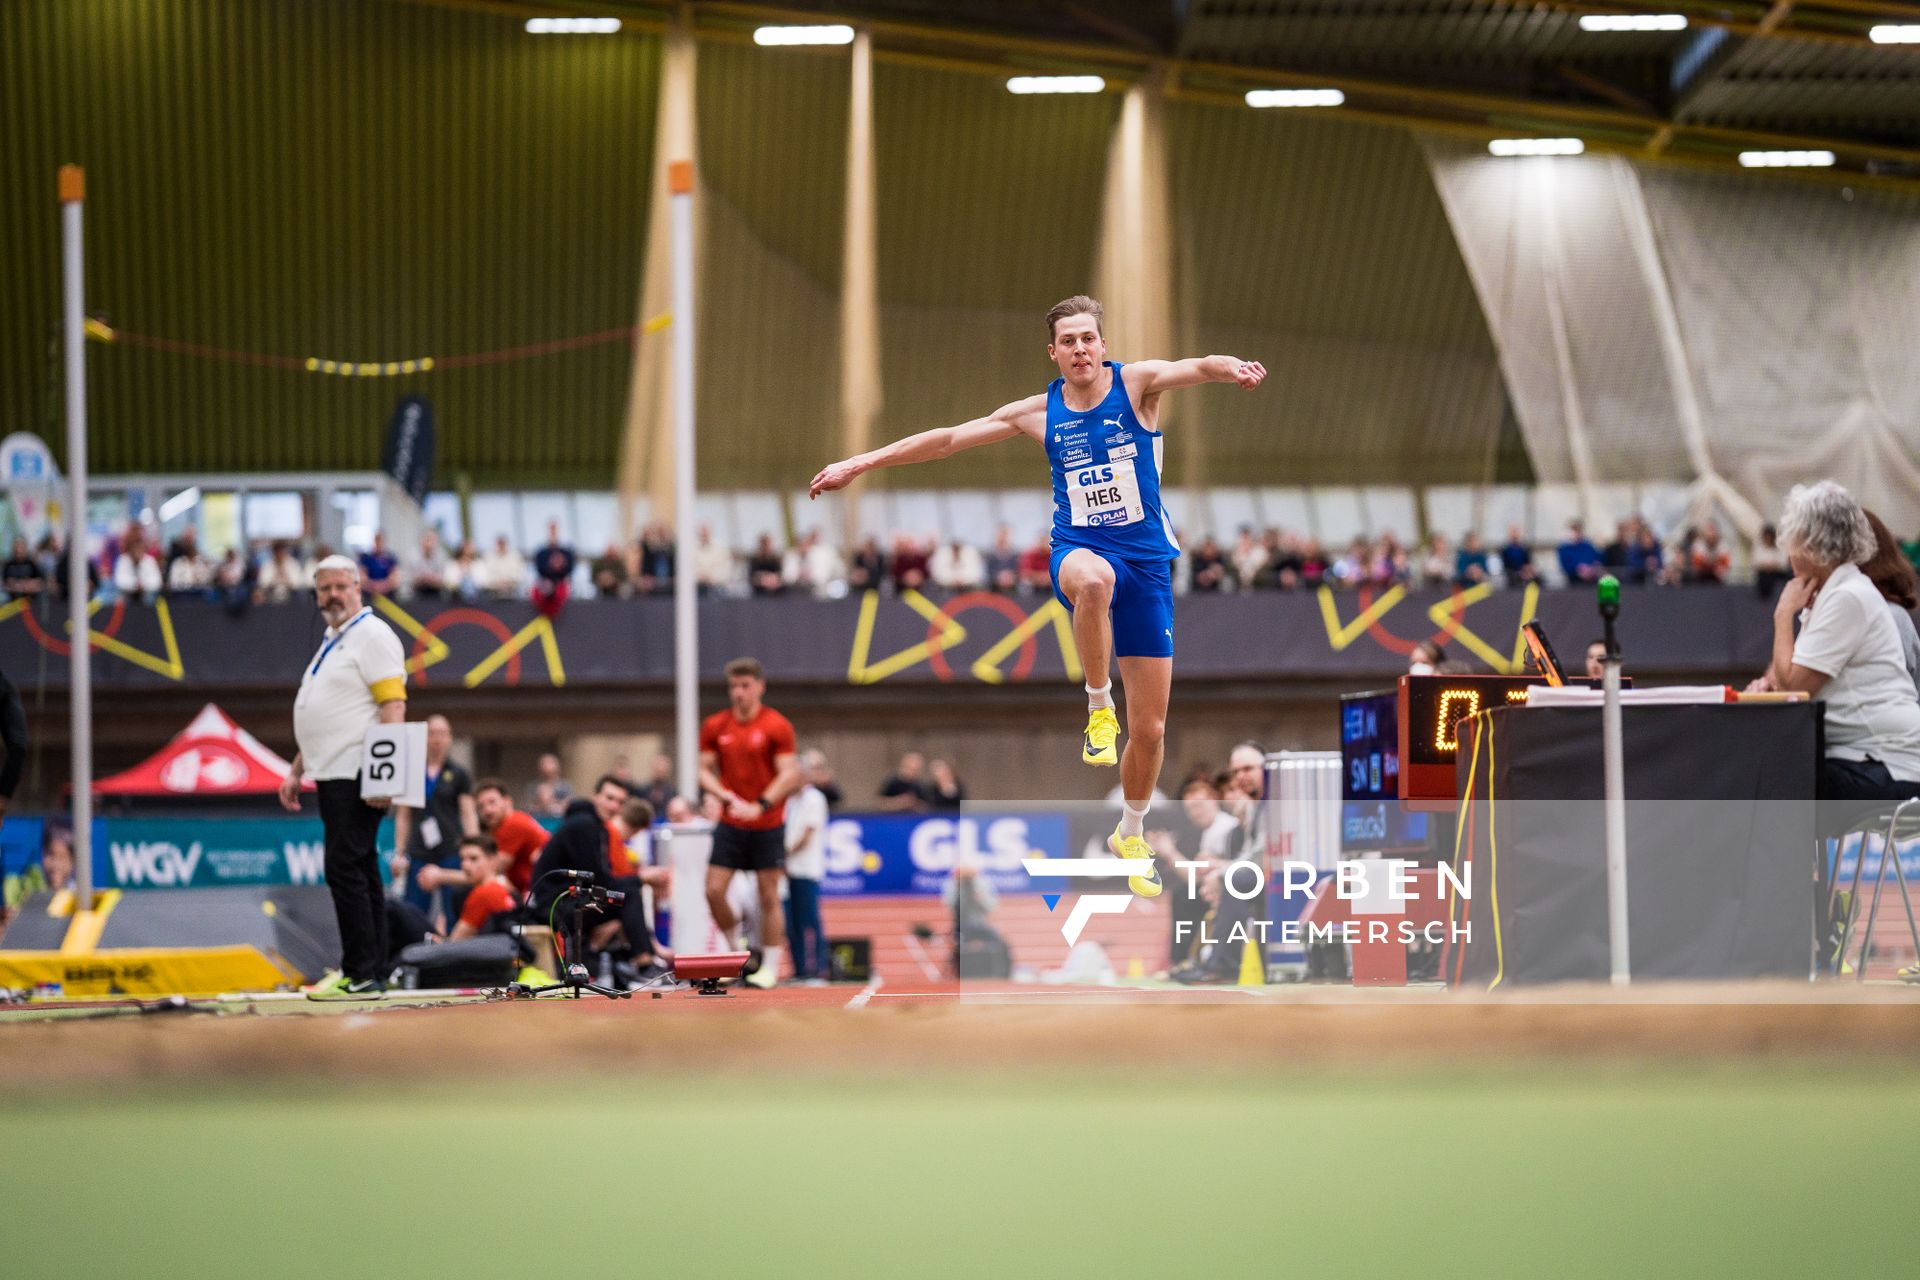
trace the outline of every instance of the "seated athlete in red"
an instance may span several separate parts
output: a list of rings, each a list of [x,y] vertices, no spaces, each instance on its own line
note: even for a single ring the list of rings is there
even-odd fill
[[[477,785],[475,796],[477,812],[483,832],[492,838],[504,860],[505,874],[517,894],[523,897],[530,890],[533,865],[549,838],[549,833],[532,815],[517,809],[506,784],[499,778],[486,778]]]
[[[462,869],[473,887],[468,893],[458,921],[449,934],[449,940],[458,940],[474,936],[484,931],[496,915],[516,912],[520,899],[502,871],[503,859],[493,839],[483,836],[470,836],[462,839],[459,851]]]

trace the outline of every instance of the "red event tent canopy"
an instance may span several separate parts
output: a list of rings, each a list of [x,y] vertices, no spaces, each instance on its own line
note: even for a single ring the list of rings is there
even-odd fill
[[[208,702],[189,725],[146,761],[121,773],[95,783],[96,794],[159,797],[269,796],[277,791],[291,764],[264,746],[213,704]]]

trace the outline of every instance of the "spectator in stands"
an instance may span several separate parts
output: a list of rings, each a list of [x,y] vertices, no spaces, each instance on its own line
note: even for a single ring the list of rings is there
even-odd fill
[[[1430,586],[1442,586],[1452,581],[1457,571],[1457,559],[1446,535],[1439,531],[1433,531],[1419,559],[1419,576],[1423,584]]]
[[[1316,539],[1308,538],[1304,545],[1302,555],[1301,581],[1303,585],[1309,588],[1316,588],[1324,584],[1331,569],[1331,561],[1320,542]]]
[[[359,556],[364,591],[370,595],[381,596],[392,596],[398,585],[396,558],[388,550],[385,533],[376,530],[371,548]]]
[[[129,525],[123,538],[120,551],[114,561],[113,585],[124,596],[136,596],[149,602],[162,591],[163,580],[159,562],[147,540],[143,529],[137,523]]]
[[[538,757],[535,780],[529,785],[528,810],[537,816],[561,817],[564,813],[568,802],[573,796],[573,787],[561,774],[561,763],[557,754],[545,753]]]
[[[703,595],[725,592],[730,589],[734,579],[734,558],[732,550],[714,540],[710,526],[704,524],[699,527],[693,565],[698,592]]]
[[[831,968],[827,941],[820,912],[820,882],[825,876],[826,835],[830,805],[814,779],[825,769],[825,755],[813,748],[800,755],[802,785],[786,802],[784,837],[788,894],[785,906],[788,943],[792,954],[795,980],[806,985],[822,985]]]
[[[985,563],[978,549],[963,542],[956,536],[935,551],[930,561],[929,572],[933,583],[949,591],[972,591],[984,588],[986,580]]]
[[[1276,529],[1269,531],[1272,547],[1270,558],[1270,569],[1273,585],[1280,590],[1296,590],[1305,585],[1305,567],[1304,544],[1296,533]]]
[[[1010,528],[1003,524],[997,528],[994,540],[985,557],[984,568],[986,585],[991,590],[1004,594],[1013,594],[1019,587],[1019,552],[1014,544]]]
[[[537,611],[549,618],[557,617],[568,599],[571,579],[577,561],[572,546],[562,541],[557,521],[548,521],[547,540],[533,555],[534,585],[530,597]]]
[[[517,914],[519,896],[503,870],[508,861],[491,838],[483,835],[462,836],[459,847],[460,873],[468,886],[460,912],[448,936],[450,942],[497,930],[500,916],[512,917]]]
[[[1568,521],[1568,535],[1558,548],[1558,557],[1561,570],[1569,584],[1595,582],[1601,575],[1601,559],[1599,551],[1586,536],[1583,521],[1578,518]]]
[[[1637,517],[1617,521],[1615,537],[1601,551],[1601,562],[1603,570],[1622,577],[1627,567],[1638,524]]]
[[[512,547],[507,536],[502,534],[497,536],[492,551],[482,559],[478,579],[481,589],[494,598],[509,598],[519,595],[527,576],[527,565],[518,550]]]
[[[1401,544],[1391,530],[1382,534],[1376,545],[1371,578],[1377,586],[1411,583],[1414,577],[1410,550]]]
[[[1598,681],[1604,678],[1606,645],[1604,639],[1595,639],[1587,646],[1584,657],[1584,669],[1587,679]]]
[[[1721,530],[1716,520],[1709,518],[1698,529],[1688,546],[1686,581],[1691,584],[1724,584],[1730,571],[1731,559],[1730,551],[1722,540]]]
[[[211,583],[211,565],[199,546],[197,528],[188,524],[169,545],[161,567],[168,594],[188,594],[205,589]],[[178,589],[174,585],[174,566],[181,558],[190,558],[198,568],[183,575],[190,584]]]
[[[42,594],[46,586],[45,578],[37,561],[33,557],[26,537],[16,535],[13,539],[9,558],[0,569],[0,589],[9,599],[32,598]]]
[[[282,540],[276,540],[272,545],[258,572],[257,584],[263,602],[278,604],[284,603],[311,589],[311,577],[306,567],[292,552],[288,544]]]
[[[224,606],[229,613],[237,617],[255,601],[256,572],[251,559],[241,554],[237,549],[228,547],[213,574],[213,594]]]
[[[1642,522],[1637,531],[1635,545],[1629,560],[1629,572],[1634,582],[1650,585],[1659,585],[1668,581],[1664,560],[1664,552],[1658,537],[1650,526]]]
[[[601,554],[590,561],[589,574],[596,596],[604,598],[619,598],[628,594],[628,573],[626,556],[618,544],[610,543]]]
[[[493,840],[503,858],[503,872],[519,894],[524,895],[530,889],[532,865],[549,837],[546,829],[531,815],[516,808],[505,783],[501,779],[490,777],[480,781],[475,788],[475,810],[481,830]]]
[[[1219,592],[1231,586],[1231,569],[1225,553],[1210,532],[1190,555],[1191,589],[1196,592]]]
[[[1793,489],[1779,524],[1779,536],[1796,576],[1783,588],[1775,609],[1773,657],[1766,677],[1772,688],[1807,693],[1826,703],[1822,796],[1835,801],[1886,801],[1920,795],[1920,695],[1906,669],[1900,635],[1884,597],[1859,566],[1874,561],[1878,548],[1872,525],[1856,500],[1840,485],[1827,481]],[[1805,615],[1796,639],[1795,622]]]
[[[936,757],[928,767],[928,779],[923,793],[927,809],[932,812],[959,813],[965,800],[965,790],[950,762]]]
[[[1430,675],[1437,674],[1442,663],[1447,660],[1443,644],[1430,638],[1417,642],[1409,655],[1408,675]]]
[[[886,557],[876,538],[867,535],[856,549],[849,565],[848,582],[850,590],[857,591],[877,590],[886,579],[887,569]]]
[[[676,554],[672,529],[663,521],[654,521],[645,526],[642,533],[637,577],[637,589],[643,593],[667,593],[673,590]]]
[[[1364,536],[1355,536],[1348,548],[1330,567],[1327,573],[1334,586],[1353,590],[1365,582],[1371,566],[1371,551]]]
[[[1241,591],[1253,590],[1260,575],[1268,563],[1268,549],[1256,536],[1251,526],[1241,526],[1228,558],[1232,568],[1236,588]]]
[[[803,590],[817,598],[841,598],[848,592],[846,565],[838,549],[825,541],[817,529],[810,529],[802,535],[798,544],[787,552],[781,570],[782,581],[798,590]]]
[[[470,602],[477,599],[483,591],[482,581],[483,575],[482,566],[473,543],[469,540],[463,540],[448,568],[446,587],[450,595],[464,602]]]
[[[783,573],[783,557],[770,534],[762,533],[746,564],[747,577],[751,593],[756,596],[772,596],[781,594],[785,588]]]
[[[407,572],[412,596],[432,600],[442,599],[447,593],[450,561],[437,531],[430,528],[422,531],[419,553]]]
[[[907,751],[903,755],[894,774],[884,781],[878,793],[880,798],[879,808],[886,811],[903,812],[919,811],[926,806],[925,758],[917,751]]]
[[[891,577],[897,592],[919,589],[926,585],[929,575],[930,557],[927,551],[912,534],[903,532],[896,535],[891,558]]]
[[[1778,544],[1777,529],[1771,522],[1761,526],[1758,542],[1753,552],[1756,591],[1764,598],[1775,598],[1780,589],[1793,576],[1784,553]]]
[[[1531,548],[1526,544],[1521,526],[1513,523],[1509,528],[1506,542],[1500,550],[1499,557],[1506,584],[1511,587],[1535,581],[1537,576],[1533,563]]]
[[[1489,580],[1489,558],[1477,531],[1470,530],[1464,535],[1455,559],[1455,565],[1452,580],[1455,585],[1469,587],[1479,585]]]
[[[165,590],[169,596],[207,596],[213,584],[214,568],[200,552],[190,526],[173,544],[165,570]]]
[[[1037,536],[1035,541],[1021,553],[1019,569],[1022,588],[1025,592],[1052,595],[1049,563],[1051,551],[1051,544],[1048,532],[1043,530]]]

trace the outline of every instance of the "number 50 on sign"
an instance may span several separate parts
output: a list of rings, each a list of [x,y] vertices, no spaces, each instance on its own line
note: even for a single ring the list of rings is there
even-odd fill
[[[387,798],[396,804],[417,808],[425,804],[426,726],[424,722],[377,724],[368,729],[364,738],[361,774],[361,795],[363,799]]]

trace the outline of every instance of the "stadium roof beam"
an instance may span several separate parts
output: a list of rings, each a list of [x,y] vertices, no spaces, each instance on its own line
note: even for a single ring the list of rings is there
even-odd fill
[[[1498,7],[1530,10],[1549,9],[1578,14],[1621,14],[1683,13],[1691,26],[1722,30],[1732,35],[1766,40],[1850,46],[1860,48],[1875,47],[1868,34],[1866,16],[1911,15],[1913,9],[1888,6],[1862,8],[1853,3],[1831,0],[1769,5],[1700,4],[1697,0],[1660,0],[1656,3],[1637,2],[1607,3],[1596,0],[1480,0]],[[1757,16],[1752,20],[1724,16],[1729,8],[1751,7]],[[1800,24],[1821,18],[1838,25],[1830,28]],[[1821,9],[1840,12],[1822,14]],[[1776,17],[1772,10],[1783,9]]]
[[[1103,74],[1114,91],[1162,66],[1171,93],[1209,101],[1241,103],[1248,88],[1299,87],[1340,89],[1348,101],[1331,113],[1357,119],[1489,137],[1502,132],[1577,134],[1599,148],[1739,173],[1738,150],[1830,150],[1853,166],[1817,171],[1821,179],[1910,192],[1920,191],[1920,150],[1819,133],[1777,132],[1682,122],[1668,115],[1336,73],[1152,55],[1114,45],[945,26],[896,18],[863,16],[848,6],[835,9],[841,19],[873,32],[877,60],[1003,77],[1041,68]],[[693,6],[697,37],[748,40],[755,24],[815,21],[820,10],[720,0],[704,0]],[[671,4],[609,3],[565,4],[568,11],[619,15],[640,30],[663,30]],[[1602,5],[1571,0],[1484,0],[1499,7],[1558,9],[1573,12],[1694,11],[1688,3]],[[513,3],[508,0],[389,0],[393,2],[480,10],[520,17],[557,12],[562,6]],[[1703,23],[1743,35],[1760,24],[1702,19]],[[1862,33],[1843,42],[1864,49],[1879,49]],[[1816,171],[1768,171],[1804,179]],[[1778,27],[1768,39],[1787,34]]]

